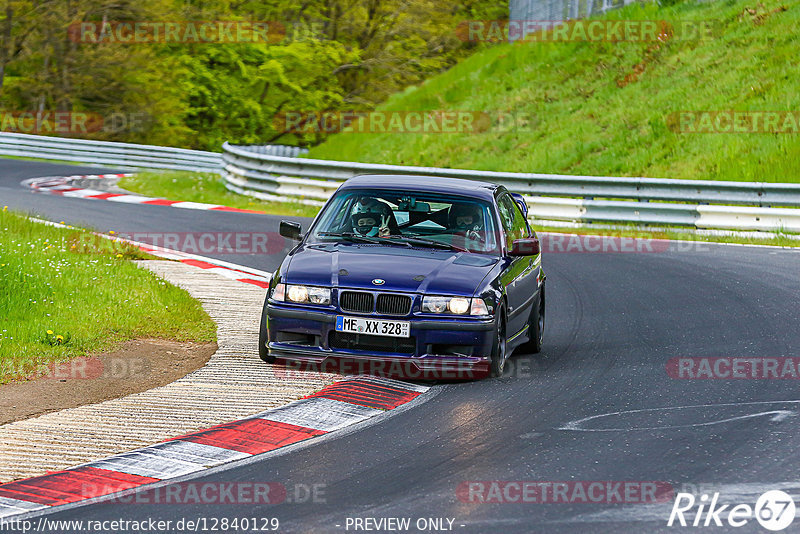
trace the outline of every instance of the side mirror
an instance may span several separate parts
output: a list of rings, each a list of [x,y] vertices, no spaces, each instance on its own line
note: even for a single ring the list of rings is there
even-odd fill
[[[279,231],[280,235],[286,238],[296,241],[302,240],[302,226],[298,223],[282,220],[280,223]]]
[[[510,253],[511,256],[532,256],[540,253],[540,244],[537,237],[533,237],[529,238],[525,238],[514,240],[511,252]]]

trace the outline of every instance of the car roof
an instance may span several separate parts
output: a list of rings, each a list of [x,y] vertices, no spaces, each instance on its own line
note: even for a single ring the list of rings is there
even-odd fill
[[[417,191],[435,193],[454,194],[484,199],[491,200],[500,185],[494,183],[447,177],[404,175],[359,175],[349,179],[341,186],[339,190],[370,188],[374,188],[394,190],[409,192]]]

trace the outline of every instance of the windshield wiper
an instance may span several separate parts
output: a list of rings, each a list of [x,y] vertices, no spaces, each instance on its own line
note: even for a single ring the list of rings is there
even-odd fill
[[[455,250],[461,252],[470,252],[468,249],[451,244],[446,243],[428,239],[418,237],[398,236],[402,239],[411,244],[416,244],[425,246],[429,246],[449,250]]]
[[[362,242],[376,244],[400,244],[407,245],[396,241],[391,241],[386,238],[364,236],[351,232],[321,232],[316,235],[323,237],[337,237],[356,242]]]
[[[388,244],[408,246],[419,245],[450,250],[455,250],[461,252],[469,252],[466,248],[433,240],[416,237],[393,235],[382,237],[365,236],[351,232],[321,232],[316,235],[323,237],[338,237],[346,240],[358,242],[363,242],[375,244]]]

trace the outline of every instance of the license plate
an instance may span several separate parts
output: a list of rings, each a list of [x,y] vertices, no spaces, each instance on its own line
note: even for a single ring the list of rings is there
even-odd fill
[[[397,321],[356,317],[337,316],[335,328],[336,331],[352,333],[406,338],[410,337],[410,322],[406,321]]]

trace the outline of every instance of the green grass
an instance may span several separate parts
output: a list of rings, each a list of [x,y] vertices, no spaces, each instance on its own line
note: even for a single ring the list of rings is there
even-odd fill
[[[187,292],[169,284],[129,260],[148,257],[132,247],[100,238],[82,230],[57,228],[32,221],[25,216],[2,209],[0,216],[0,383],[29,376],[43,365],[85,355],[90,352],[106,351],[125,341],[140,338],[156,338],[180,341],[211,342],[217,337],[215,324]]]
[[[140,172],[131,177],[122,178],[119,184],[120,188],[147,196],[165,198],[172,200],[217,204],[237,208],[261,211],[278,215],[314,217],[320,208],[295,202],[269,202],[231,192],[225,188],[223,180],[218,174],[183,171],[170,172]]]
[[[668,178],[796,182],[800,180],[800,138],[795,134],[740,133],[692,134],[675,132],[671,113],[699,110],[800,111],[800,84],[796,83],[800,60],[800,0],[726,1],[704,3],[688,1],[661,8],[653,3],[632,5],[600,17],[614,19],[714,21],[716,37],[691,41],[673,39],[662,45],[649,42],[565,42],[501,44],[480,51],[445,73],[392,97],[380,110],[457,110],[514,113],[533,118],[531,126],[514,131],[467,134],[337,134],[313,149],[308,157],[365,162],[524,172],[662,177]],[[635,65],[645,65],[636,81],[621,82],[634,72]],[[756,8],[756,14],[744,13],[745,8]]]

